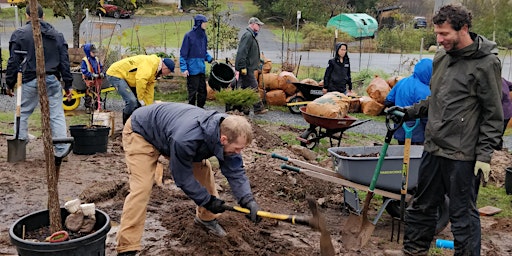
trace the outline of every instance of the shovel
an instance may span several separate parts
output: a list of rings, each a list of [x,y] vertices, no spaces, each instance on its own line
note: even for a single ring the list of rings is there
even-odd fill
[[[22,69],[26,61],[26,56],[19,67],[17,76],[16,95],[16,128],[15,135],[14,139],[7,139],[8,147],[8,156],[7,158],[8,162],[13,163],[23,161],[25,161],[26,157],[26,141],[19,139],[20,120],[21,110],[21,105],[22,83]],[[14,51],[18,54],[20,53],[26,55],[26,52],[18,51]]]
[[[401,194],[400,203],[400,220],[398,225],[398,229],[397,242],[399,241],[400,237],[401,223],[405,222],[405,210],[406,198],[408,183],[409,166],[410,160],[410,153],[411,145],[412,131],[419,125],[420,119],[416,119],[416,120],[413,126],[409,127],[405,121],[402,125],[403,130],[404,129],[405,133],[404,154],[404,158],[402,168]]]
[[[292,224],[296,224],[309,226],[314,229],[321,232],[320,241],[320,256],[335,256],[335,251],[331,239],[329,231],[328,231],[325,219],[318,210],[318,206],[314,198],[308,197],[307,199],[309,207],[313,215],[312,217],[299,216],[293,215],[279,214],[268,212],[262,211],[258,211],[257,214],[259,217],[274,219],[284,221]],[[224,205],[225,210],[242,213],[249,214],[251,210],[237,206]]]
[[[404,117],[403,113],[399,111],[395,111],[392,113],[386,113],[386,125],[387,131],[384,145],[382,146],[378,161],[364,202],[361,215],[351,213],[344,226],[342,233],[342,241],[345,248],[350,250],[359,249],[367,243],[373,233],[375,226],[368,218],[369,205],[374,193],[375,188],[386,153],[394,132],[403,124],[403,117],[399,124],[392,128],[389,121],[393,115]]]

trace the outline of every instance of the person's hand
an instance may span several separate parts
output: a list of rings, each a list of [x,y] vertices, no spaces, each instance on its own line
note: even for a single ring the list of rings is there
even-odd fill
[[[99,74],[92,74],[93,79],[94,78],[98,78],[99,76]]]
[[[252,200],[247,203],[241,206],[250,210],[250,213],[246,215],[248,219],[255,223],[259,223],[261,221],[261,217],[258,216],[257,213],[260,209],[259,205],[257,204],[255,200]]]
[[[143,100],[139,100],[140,107],[141,106],[145,106],[146,105],[144,101]]]
[[[402,107],[397,106],[393,106],[385,110],[387,111],[385,112],[390,114],[390,117],[393,121],[394,122],[398,124],[402,122],[402,120],[405,121],[409,120],[409,118],[406,109]],[[395,114],[396,111],[400,112],[404,114],[403,117]]]
[[[182,73],[185,77],[187,77],[189,76],[189,74],[188,70],[187,70]]]
[[[491,169],[490,164],[488,163],[483,162],[479,161],[476,161],[474,169],[474,175],[477,176],[478,176],[479,170],[483,170],[482,171],[484,178],[484,182],[486,183],[488,182]]]
[[[68,101],[72,100],[72,94],[70,89],[65,89],[65,93],[66,101]]]
[[[101,78],[104,78],[105,76],[105,74],[103,73],[101,73],[99,74]]]
[[[248,69],[244,68],[242,69],[241,69],[240,73],[243,75],[247,75],[247,70]]]
[[[203,207],[207,209],[209,211],[215,214],[224,212],[225,210],[224,206],[225,202],[225,201],[222,200],[215,197],[216,196],[211,196],[211,197],[208,203],[206,203]]]
[[[327,93],[327,89],[323,88],[325,89],[322,89],[322,93],[325,94]]]

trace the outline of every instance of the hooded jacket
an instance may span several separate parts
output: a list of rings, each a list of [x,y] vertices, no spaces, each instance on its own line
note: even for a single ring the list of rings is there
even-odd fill
[[[9,43],[10,56],[8,60],[6,74],[6,83],[11,90],[15,85],[17,81],[17,74],[19,67],[25,56],[14,52],[17,51],[26,51],[26,63],[23,72],[22,82],[25,83],[36,79],[36,60],[34,42],[31,22],[29,21],[23,26],[15,30],[11,36]],[[47,75],[54,75],[59,79],[64,80],[64,89],[71,89],[73,78],[71,74],[68,51],[68,46],[62,34],[56,30],[52,25],[40,19],[40,24],[44,51],[45,65],[45,71]]]
[[[125,80],[130,87],[135,87],[136,89],[138,100],[143,100],[146,105],[152,104],[154,100],[154,89],[156,81],[156,78],[161,70],[161,65],[163,65],[161,58],[156,55],[138,55],[130,57],[118,61],[112,64],[107,71],[107,75],[119,78]]]
[[[171,170],[175,182],[197,205],[202,206],[210,200],[210,195],[204,187],[200,185],[193,175],[192,164],[214,156],[218,159],[222,174],[227,178],[233,193],[239,202],[253,199],[249,182],[244,169],[241,154],[224,155],[223,146],[220,141],[220,124],[227,115],[216,111],[206,111],[193,105],[178,103],[162,103],[136,109],[131,116],[132,128],[134,132],[141,135],[144,139],[155,147],[162,155],[170,157],[169,169]]]
[[[409,76],[400,80],[390,91],[385,100],[385,104],[387,107],[397,105],[395,106],[405,107],[410,106],[423,100],[430,96],[430,91],[429,84],[432,74],[432,59],[422,59],[415,65],[413,73]],[[424,141],[424,137],[425,127],[427,119],[425,118],[412,132],[412,143],[420,143]],[[405,130],[401,127],[394,132],[394,138],[401,142],[405,141]],[[415,121],[408,121],[407,124],[411,127],[414,125]]]
[[[344,45],[348,48],[347,44],[343,43],[337,43],[336,48],[336,56],[328,61],[328,66],[326,69],[324,76],[324,88],[329,92],[338,91],[336,92],[346,93],[347,87],[348,84],[348,90],[352,90],[351,72],[350,65],[350,61],[347,52],[343,58],[343,64],[340,60],[340,56],[337,54],[341,46]]]
[[[238,72],[243,69],[247,69],[247,73],[250,73],[254,71],[259,69],[260,65],[260,51],[258,41],[257,41],[255,32],[249,27],[247,27],[240,40],[237,51],[235,62],[235,68]]]
[[[433,63],[433,70],[431,82],[431,96],[417,104],[407,110],[407,114],[413,118],[429,115],[425,135],[424,150],[434,155],[454,160],[490,162],[493,149],[498,147],[503,129],[503,112],[501,104],[501,63],[497,56],[498,52],[496,44],[479,35],[470,32],[473,43],[465,48],[446,52],[442,49],[436,53]]]
[[[213,59],[211,55],[207,51],[208,42],[206,32],[201,27],[202,23],[207,22],[207,18],[203,15],[195,15],[193,29],[186,33],[184,37],[180,51],[180,68],[181,72],[189,71],[189,75],[205,74],[206,70],[205,64],[204,62],[206,61],[210,63]]]
[[[91,56],[91,50],[92,44],[86,44],[82,47],[84,48],[84,52],[86,56],[82,59],[81,64],[81,71],[85,79],[90,79],[92,78],[92,74],[99,74],[104,73],[103,66],[99,60],[98,56],[92,57]]]

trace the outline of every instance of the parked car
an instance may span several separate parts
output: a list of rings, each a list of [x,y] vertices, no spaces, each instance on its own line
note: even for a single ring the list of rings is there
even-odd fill
[[[116,18],[129,18],[132,16],[132,12],[123,8],[122,7],[110,4],[103,4],[102,6],[98,7],[96,11],[96,15],[107,16]]]
[[[414,17],[414,29],[425,28],[427,27],[427,21],[425,17],[421,16],[418,16]]]

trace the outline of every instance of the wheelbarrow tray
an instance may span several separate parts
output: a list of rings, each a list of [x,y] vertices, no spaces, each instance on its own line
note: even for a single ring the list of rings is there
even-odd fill
[[[296,86],[297,90],[301,92],[303,95],[305,100],[307,101],[311,101],[324,95],[322,91],[323,87],[319,86],[312,85],[304,83],[296,82],[292,82],[292,84]]]
[[[332,147],[327,150],[331,154],[333,161],[334,171],[338,173],[348,180],[357,183],[365,185],[369,185],[371,181],[378,159],[378,154],[381,150],[382,146],[362,146],[358,147]],[[387,150],[387,154],[383,162],[379,178],[376,184],[376,188],[396,193],[400,193],[401,188],[403,156],[404,154],[404,145],[390,145]],[[423,146],[412,145],[410,154],[408,190],[412,189],[417,185],[418,177],[418,172],[421,160],[423,150]]]
[[[331,130],[340,129],[346,128],[350,126],[356,121],[359,119],[349,116],[344,117],[346,118],[331,118],[323,117],[306,113],[307,106],[303,106],[299,108],[302,114],[302,115],[306,122],[313,125],[323,128]]]

